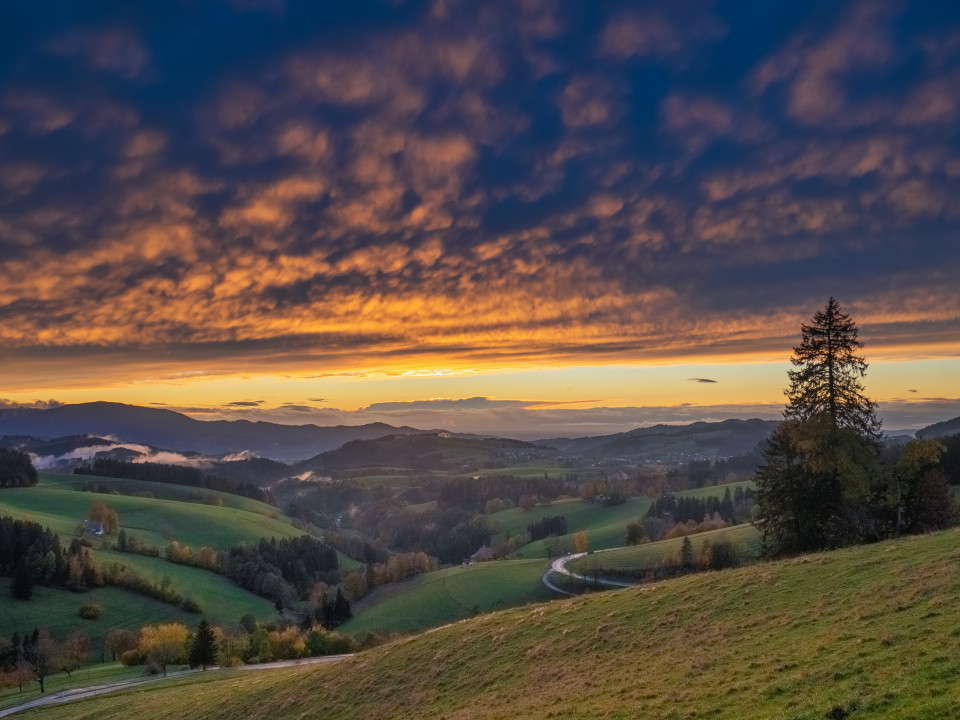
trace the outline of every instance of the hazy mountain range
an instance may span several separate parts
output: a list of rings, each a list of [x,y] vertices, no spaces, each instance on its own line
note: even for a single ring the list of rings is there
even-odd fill
[[[351,464],[386,465],[399,463],[400,457],[390,459],[390,452],[400,453],[404,466],[420,466],[422,461],[413,459],[419,450],[429,455],[430,441],[364,443],[388,436],[436,435],[474,441],[480,454],[507,452],[507,447],[484,446],[484,438],[379,423],[351,426],[290,425],[242,420],[201,421],[170,410],[104,402],[94,402],[43,409],[0,409],[0,438],[40,456],[86,456],[107,442],[143,445],[136,449],[143,456],[171,451],[181,455],[260,457],[291,464],[300,462],[314,471]],[[572,438],[549,438],[509,447],[512,452],[530,452],[536,446],[563,454],[587,457],[643,460],[729,457],[750,452],[775,429],[777,421],[753,419],[694,423],[686,425],[658,425],[610,435]],[[920,429],[917,436],[937,436],[960,432],[960,417]],[[157,462],[173,461],[159,456]]]

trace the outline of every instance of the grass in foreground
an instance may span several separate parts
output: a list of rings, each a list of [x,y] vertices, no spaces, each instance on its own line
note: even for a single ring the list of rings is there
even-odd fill
[[[325,718],[410,719],[673,718],[760,719],[881,718],[919,720],[958,717],[960,705],[960,530],[680,579],[482,616],[365,652],[340,664],[194,680],[166,689],[132,691],[25,714],[23,718],[111,720],[177,718]]]
[[[45,679],[45,690],[47,695],[68,689],[98,685],[140,678],[147,675],[143,666],[127,667],[118,662],[106,662],[104,663],[92,663],[73,672],[71,677],[61,672]],[[16,688],[0,688],[0,710],[12,707],[42,697],[37,683],[32,682],[21,691]]]

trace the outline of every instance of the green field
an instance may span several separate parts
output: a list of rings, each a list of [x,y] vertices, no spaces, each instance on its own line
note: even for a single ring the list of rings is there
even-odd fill
[[[499,720],[677,718],[821,720],[825,718],[924,720],[959,717],[960,701],[960,529],[757,565],[735,570],[696,574],[665,582],[509,610],[482,616],[369,650],[334,665],[192,677],[164,686],[128,691],[25,714],[24,718],[112,720],[194,717],[211,720],[315,717],[405,720],[444,718]]]
[[[255,542],[262,537],[293,537],[304,534],[275,508],[253,500],[222,493],[223,507],[185,500],[192,488],[158,483],[83,476],[42,474],[38,486],[25,488],[6,488],[0,492],[0,514],[33,520],[57,532],[65,544],[75,537],[75,526],[86,517],[91,505],[99,500],[117,511],[122,526],[129,535],[162,549],[170,542],[160,532],[172,532],[173,537],[195,549],[207,544],[223,552],[238,542]],[[144,624],[167,620],[180,620],[195,624],[199,618],[173,606],[117,588],[102,588],[83,594],[38,587],[32,601],[22,604],[7,600],[0,601],[13,609],[0,617],[0,634],[7,635],[28,625],[47,627],[60,636],[82,627],[94,636],[118,626],[135,629]],[[101,549],[102,540],[96,537],[91,541],[100,562],[116,561],[157,582],[167,575],[176,591],[197,601],[212,622],[234,623],[246,613],[262,619],[273,615],[273,604],[237,586],[224,576],[156,558]],[[81,492],[76,489],[89,479],[128,492],[153,492],[154,498]],[[100,621],[80,620],[76,608],[85,603],[102,604],[104,612]],[[345,560],[344,567],[357,566],[356,562]],[[9,598],[9,591],[5,589],[1,597]]]
[[[529,557],[549,557],[548,548],[556,544],[567,552],[574,552],[573,535],[580,531],[587,532],[590,550],[605,550],[623,546],[626,539],[626,525],[642,519],[652,503],[652,497],[635,497],[622,504],[607,507],[597,504],[586,503],[579,499],[558,500],[546,506],[538,506],[526,512],[517,507],[490,515],[491,520],[499,524],[500,532],[493,540],[494,545],[503,540],[507,535],[516,536],[522,535],[530,524],[549,516],[562,515],[567,519],[568,534],[558,537],[532,542],[518,549],[518,556]],[[740,482],[727,485],[712,486],[681,492],[677,495],[701,498],[712,496],[722,497],[727,489],[734,493],[737,487],[752,487],[752,482]]]
[[[543,560],[504,560],[450,568],[425,574],[404,585],[401,592],[390,595],[389,588],[384,588],[387,598],[364,607],[353,618],[339,628],[342,632],[359,634],[366,631],[415,632],[465,618],[481,612],[486,612],[554,597],[541,583],[541,577],[550,564]]]
[[[66,541],[74,535],[77,524],[86,518],[90,507],[96,502],[104,502],[118,513],[121,525],[127,532],[152,545],[162,548],[170,542],[160,532],[166,533],[183,543],[195,548],[205,545],[224,551],[240,541],[254,542],[261,537],[294,537],[302,534],[275,508],[244,498],[237,498],[238,503],[253,509],[243,509],[226,505],[221,507],[182,500],[151,498],[83,492],[73,488],[85,480],[83,476],[42,474],[37,487],[7,488],[0,492],[0,513],[32,520],[52,529]],[[181,491],[185,494],[191,489],[161,484],[103,478],[88,478],[106,485],[121,484],[129,489],[139,488],[151,491],[173,487],[172,494]],[[269,509],[270,514],[264,514],[264,509]]]
[[[135,631],[142,625],[160,622],[177,621],[193,626],[199,621],[199,617],[168,604],[115,587],[98,588],[84,593],[75,593],[65,590],[36,586],[32,598],[26,602],[10,599],[10,578],[0,578],[0,605],[2,609],[0,620],[0,636],[8,637],[14,632],[32,631],[36,627],[45,627],[60,640],[73,631],[82,629],[92,637],[101,637],[110,629],[125,628]],[[99,620],[83,620],[78,615],[79,607],[89,604],[101,605],[102,614]],[[273,608],[268,602],[267,612],[261,613],[266,616]],[[236,617],[229,620],[235,623]]]
[[[604,574],[628,574],[633,571],[654,567],[670,557],[678,555],[683,539],[678,537],[651,543],[646,543],[594,553],[575,559],[567,563],[567,570],[588,576],[595,571]],[[694,554],[699,554],[705,542],[713,542],[721,538],[728,539],[741,548],[746,558],[756,559],[760,553],[760,534],[752,524],[742,525],[695,534],[690,536]]]
[[[548,557],[548,544],[558,543],[569,552],[573,552],[573,535],[580,530],[587,533],[591,549],[604,549],[624,545],[627,524],[640,519],[651,505],[651,498],[632,498],[625,503],[609,507],[586,503],[579,499],[559,500],[548,506],[538,506],[525,513],[519,508],[508,509],[490,516],[492,520],[500,523],[501,533],[492,542],[497,543],[508,534],[515,536],[525,534],[527,526],[546,517],[562,514],[567,520],[568,534],[559,537],[536,541],[519,548],[518,553],[524,557]]]

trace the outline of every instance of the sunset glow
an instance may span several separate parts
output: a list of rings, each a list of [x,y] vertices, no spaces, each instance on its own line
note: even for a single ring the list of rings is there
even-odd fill
[[[960,6],[876,2],[672,6],[662,3],[386,3],[377,10],[292,1],[106,6],[60,13],[23,4],[0,14],[0,375],[6,404],[106,400],[179,409],[199,417],[245,417],[320,424],[384,422],[528,436],[620,430],[649,423],[779,415],[790,353],[802,324],[833,295],[857,321],[871,367],[865,382],[889,429],[916,427],[960,414]]]

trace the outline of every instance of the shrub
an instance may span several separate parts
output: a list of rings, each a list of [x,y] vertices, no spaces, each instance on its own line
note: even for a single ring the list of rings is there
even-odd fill
[[[125,666],[136,666],[143,663],[143,656],[138,647],[130,650],[123,652],[121,656],[121,663]]]
[[[96,620],[100,618],[102,613],[102,609],[100,605],[94,604],[80,606],[79,615],[82,619],[92,620]]]
[[[195,613],[203,613],[202,609],[198,602],[192,598],[187,597],[182,600],[181,606],[185,611]]]

